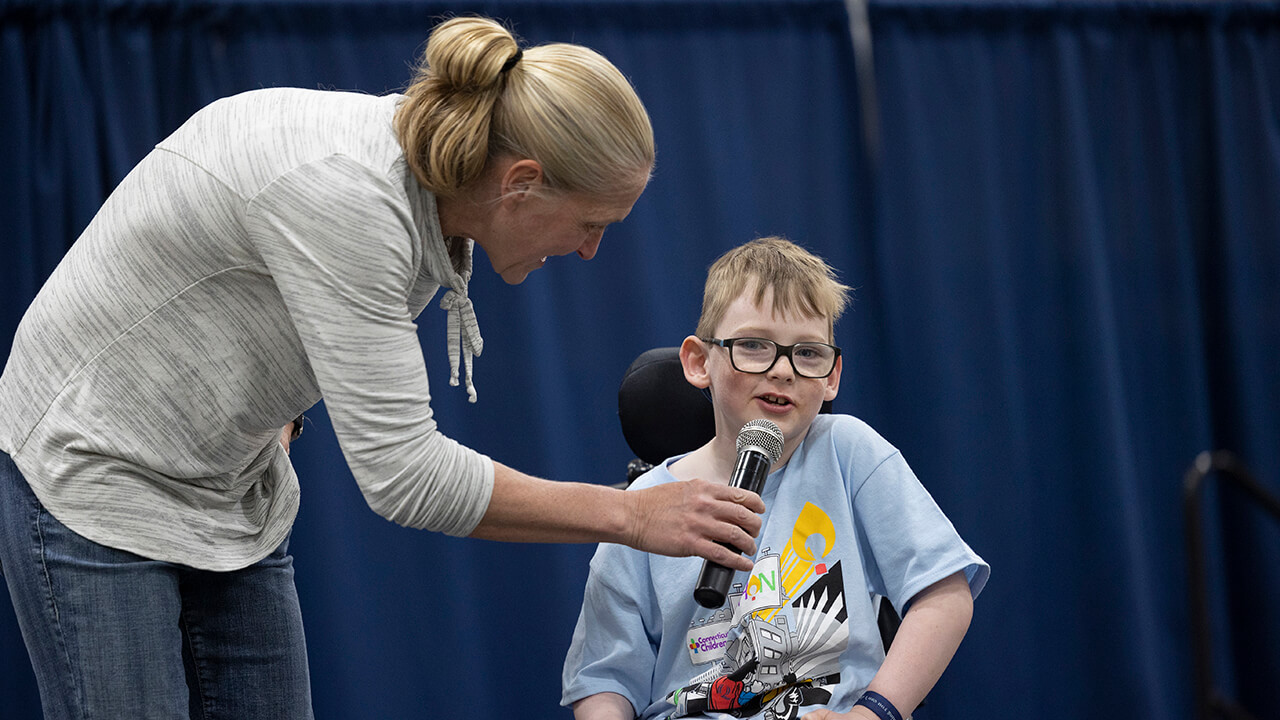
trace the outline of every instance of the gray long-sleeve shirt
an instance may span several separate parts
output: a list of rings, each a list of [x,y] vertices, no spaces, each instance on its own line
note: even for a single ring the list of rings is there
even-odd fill
[[[432,415],[427,375],[413,320],[441,287],[447,288],[443,304],[459,328],[449,351],[479,354],[480,339],[467,293],[472,245],[443,239],[432,194],[420,187],[407,167],[390,122],[399,96],[268,88],[213,102],[156,147],[118,186],[46,283],[22,320],[0,383],[0,449],[9,452],[48,511],[73,530],[99,543],[154,558],[217,571],[244,567],[265,556],[286,537],[298,509],[298,480],[277,437],[282,426],[323,397],[343,452],[371,508],[397,523],[459,535],[471,533],[485,512],[493,487],[492,462],[439,433]]]

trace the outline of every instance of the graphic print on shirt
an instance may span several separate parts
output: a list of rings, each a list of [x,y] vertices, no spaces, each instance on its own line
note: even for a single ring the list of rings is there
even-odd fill
[[[797,717],[800,706],[825,703],[831,694],[822,687],[839,681],[839,657],[847,646],[849,634],[840,559],[826,556],[835,545],[834,526],[826,512],[807,502],[794,523],[790,540],[780,556],[765,547],[746,582],[733,585],[728,608],[691,622],[689,648],[691,660],[698,665],[715,658],[715,665],[666,698],[676,709],[670,717],[682,717],[712,711],[747,717],[761,713],[766,720],[782,720]]]

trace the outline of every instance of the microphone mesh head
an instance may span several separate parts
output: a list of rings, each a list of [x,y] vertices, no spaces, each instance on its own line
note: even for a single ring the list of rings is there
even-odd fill
[[[745,447],[752,446],[758,447],[770,457],[771,463],[776,463],[780,458],[783,451],[783,435],[780,429],[776,424],[769,420],[762,418],[748,421],[741,429],[736,442],[737,451],[741,453]]]

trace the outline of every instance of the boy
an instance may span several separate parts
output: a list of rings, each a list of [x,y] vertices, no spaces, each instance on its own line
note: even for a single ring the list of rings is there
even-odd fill
[[[684,340],[679,353],[687,381],[710,392],[717,434],[706,445],[654,468],[636,481],[636,488],[700,478],[728,483],[737,459],[736,437],[746,421],[768,418],[783,431],[783,450],[760,493],[766,507],[753,571],[736,574],[726,607],[706,610],[693,602],[692,591],[702,566],[700,559],[658,557],[613,544],[601,544],[592,562],[579,619],[564,668],[562,704],[573,706],[576,720],[684,717],[825,718],[900,720],[915,708],[942,674],[969,626],[973,600],[985,584],[990,568],[963,541],[895,449],[856,417],[818,414],[823,402],[836,397],[842,365],[839,349],[832,345],[834,324],[846,305],[848,292],[824,261],[782,238],[761,238],[729,251],[710,267],[697,334]],[[879,636],[873,594],[886,597],[905,614],[887,659]]]

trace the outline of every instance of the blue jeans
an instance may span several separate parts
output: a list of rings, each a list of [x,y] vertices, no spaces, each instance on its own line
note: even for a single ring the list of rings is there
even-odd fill
[[[287,540],[268,557],[242,570],[217,573],[150,559],[97,544],[72,532],[44,509],[9,456],[0,451],[0,565],[36,675],[45,719],[188,718],[195,720],[312,719],[305,640]]]

